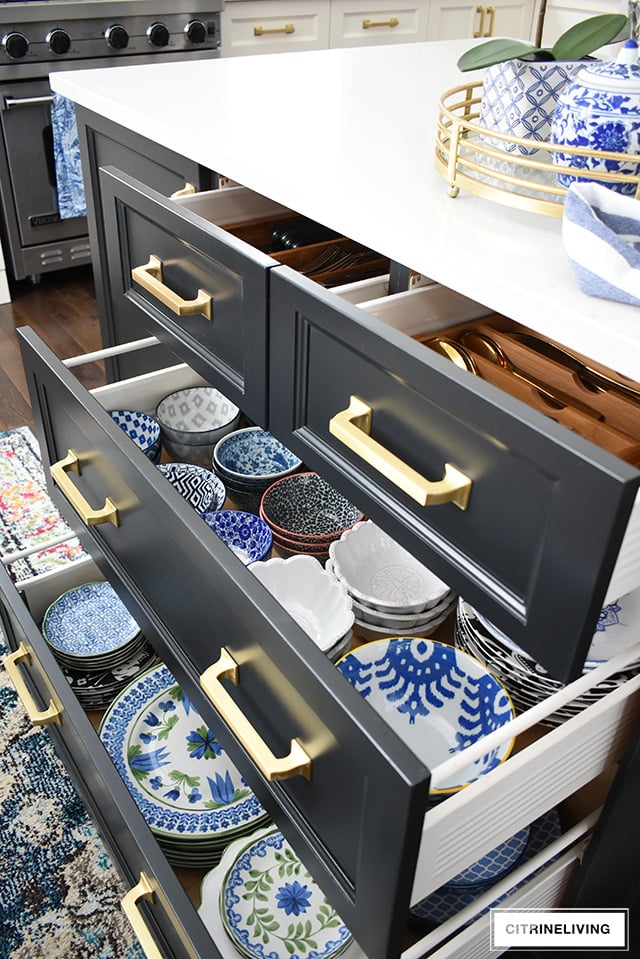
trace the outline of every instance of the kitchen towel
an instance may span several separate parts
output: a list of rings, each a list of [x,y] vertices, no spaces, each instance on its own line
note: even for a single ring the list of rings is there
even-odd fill
[[[73,102],[54,92],[51,111],[55,169],[57,185],[59,213],[62,219],[77,217],[86,215],[86,201],[81,164],[75,108]]]
[[[562,239],[578,286],[585,294],[640,306],[640,201],[632,197],[623,195],[597,183],[575,182],[570,185],[565,198],[562,225]]]

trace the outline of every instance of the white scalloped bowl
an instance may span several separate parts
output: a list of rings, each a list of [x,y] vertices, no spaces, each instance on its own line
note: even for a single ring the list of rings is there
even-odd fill
[[[379,612],[404,615],[423,612],[441,602],[450,591],[450,587],[371,521],[367,520],[356,524],[342,534],[339,540],[332,542],[329,548],[329,555],[333,565],[333,573],[345,586],[355,599]]]
[[[324,653],[331,648],[353,627],[354,617],[348,593],[322,566],[315,558],[307,555],[301,555],[286,559],[276,558],[250,565],[249,568]]]

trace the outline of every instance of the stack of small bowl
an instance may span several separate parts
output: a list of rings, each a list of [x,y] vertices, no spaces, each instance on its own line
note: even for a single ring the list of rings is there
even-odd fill
[[[407,551],[370,520],[355,525],[330,546],[326,569],[343,584],[351,596],[357,630],[366,638],[395,635],[429,636],[440,626],[455,608],[456,598],[449,586],[419,562]]]
[[[46,611],[42,625],[43,634],[81,704],[87,709],[101,709],[110,704],[114,697],[134,676],[148,668],[157,659],[138,625],[109,583],[100,581],[86,583],[67,591],[55,600]]]
[[[161,430],[160,425],[154,417],[146,413],[139,411],[118,409],[110,411],[110,415],[119,426],[153,463],[158,463],[161,453]]]
[[[160,401],[156,409],[156,417],[160,425],[162,437],[162,445],[171,458],[210,468],[213,449],[220,438],[236,428],[241,416],[239,408],[213,387],[200,386],[177,391],[166,396]]]
[[[278,480],[265,491],[260,504],[260,515],[271,527],[274,545],[279,551],[288,556],[303,554],[311,555],[323,563],[328,559],[330,545],[342,536],[345,531],[364,518],[364,514],[354,505],[315,472],[302,472]]]
[[[258,513],[263,494],[274,481],[294,473],[301,467],[301,460],[269,432],[257,427],[250,427],[232,432],[218,441],[213,451],[213,469],[225,485],[234,504],[243,511]]]
[[[201,515],[211,513],[222,508],[226,498],[226,489],[221,480],[210,470],[196,464],[186,463],[157,464],[157,468],[193,509]]]

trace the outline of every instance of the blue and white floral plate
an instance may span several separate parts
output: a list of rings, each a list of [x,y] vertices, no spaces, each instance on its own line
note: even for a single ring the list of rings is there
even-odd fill
[[[163,664],[146,672],[122,691],[105,714],[99,730],[101,740],[152,831],[174,864],[212,865],[228,842],[248,834],[269,820],[267,814],[223,749],[212,730],[208,727],[175,680],[168,668]]]
[[[224,929],[237,950],[249,959],[335,959],[343,954],[352,942],[351,934],[281,833],[276,828],[259,838],[251,838],[240,850],[225,875],[220,894],[220,912]]]

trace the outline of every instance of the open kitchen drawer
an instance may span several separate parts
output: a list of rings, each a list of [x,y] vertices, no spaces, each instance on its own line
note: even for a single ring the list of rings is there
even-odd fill
[[[201,380],[189,367],[181,366],[88,392],[29,328],[20,331],[25,366],[46,470],[65,461],[71,448],[78,455],[79,475],[58,466],[49,487],[51,496],[142,627],[157,652],[191,696],[247,780],[318,881],[370,959],[398,955],[404,941],[408,909],[504,839],[611,768],[621,755],[637,716],[640,677],[635,677],[577,716],[518,751],[492,773],[431,809],[428,782],[444,781],[457,755],[430,772],[362,698],[240,561],[199,518],[104,411],[123,406],[151,410],[166,392]],[[496,738],[525,733],[556,706],[622,665],[616,660],[501,729]],[[238,665],[238,686],[230,686],[218,661],[224,647]],[[571,871],[580,852],[568,850],[580,836],[569,833],[560,845],[567,848],[566,868]],[[556,883],[549,880],[547,904],[558,903],[568,872]],[[118,521],[96,522],[95,513],[110,499]],[[238,707],[257,736],[248,737],[231,701]],[[493,745],[485,739],[475,747],[480,754]]]
[[[538,395],[538,410],[502,389],[505,371],[487,363],[500,386],[460,368],[416,339],[462,324],[468,327],[486,318],[488,310],[436,284],[354,306],[283,265],[270,272],[270,426],[313,469],[317,470],[558,678],[566,681],[580,674],[602,605],[640,585],[640,510],[636,504],[640,471],[619,457],[621,448],[637,457],[639,434],[632,438],[577,409],[546,408]],[[575,420],[587,425],[588,440],[575,431]],[[614,455],[594,441],[606,441]]]

